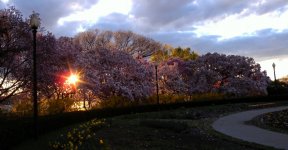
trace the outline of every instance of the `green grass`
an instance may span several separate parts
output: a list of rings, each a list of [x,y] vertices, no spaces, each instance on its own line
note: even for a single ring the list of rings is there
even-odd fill
[[[170,110],[154,112],[132,114],[109,118],[106,118],[105,125],[100,127],[93,131],[92,137],[82,141],[81,145],[77,144],[77,148],[82,149],[139,149],[185,149],[231,149],[240,150],[245,149],[249,150],[256,149],[272,149],[270,148],[234,139],[214,131],[211,126],[212,122],[219,117],[235,112],[252,109],[281,105],[281,103],[265,105],[256,104],[231,104],[212,106],[208,106],[189,108],[181,108]],[[69,138],[65,138],[69,132],[76,128],[80,129],[82,124],[78,124],[44,135],[37,141],[28,141],[16,148],[19,149],[49,149],[49,142],[51,143],[59,141],[63,143],[69,143]]]

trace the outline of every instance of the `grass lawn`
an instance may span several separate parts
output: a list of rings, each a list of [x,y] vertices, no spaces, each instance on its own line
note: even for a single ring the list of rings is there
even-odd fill
[[[218,133],[212,129],[211,124],[213,121],[222,116],[235,112],[258,108],[269,107],[283,104],[282,103],[274,103],[264,104],[260,103],[250,104],[232,104],[208,106],[188,108],[180,108],[172,110],[144,113],[140,113],[129,115],[124,115],[103,120],[96,120],[81,124],[71,126],[45,135],[35,142],[34,140],[28,141],[17,147],[16,149],[51,149],[54,145],[56,150],[65,148],[69,149],[151,149],[212,149],[240,150],[245,149],[249,150],[256,149],[270,149],[270,148],[234,139]]]

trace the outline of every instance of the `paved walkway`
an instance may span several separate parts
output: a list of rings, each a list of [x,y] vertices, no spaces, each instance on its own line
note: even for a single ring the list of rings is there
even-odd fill
[[[212,125],[215,130],[222,133],[233,137],[236,138],[247,141],[260,144],[282,149],[286,149],[288,150],[288,135],[276,132],[274,132],[262,129],[255,126],[249,125],[244,124],[244,122],[248,121],[259,115],[270,112],[278,111],[286,109],[288,109],[288,106],[284,106],[280,107],[276,107],[272,108],[262,109],[247,111],[229,115],[218,119]]]

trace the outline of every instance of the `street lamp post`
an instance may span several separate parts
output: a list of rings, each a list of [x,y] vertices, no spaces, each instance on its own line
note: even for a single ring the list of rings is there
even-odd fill
[[[273,66],[274,76],[274,83],[276,81],[276,77],[275,68],[276,66],[274,62],[273,61],[272,68]]]
[[[33,13],[30,17],[30,26],[32,30],[33,36],[33,72],[32,70],[33,74],[33,110],[34,128],[34,135],[36,140],[38,137],[38,106],[37,99],[38,101],[37,94],[37,74],[36,63],[37,65],[36,58],[36,36],[37,30],[40,25],[40,19],[36,13],[34,11]]]
[[[156,86],[157,100],[157,104],[159,104],[159,92],[158,79],[158,67],[159,66],[155,65],[155,70],[156,82]]]

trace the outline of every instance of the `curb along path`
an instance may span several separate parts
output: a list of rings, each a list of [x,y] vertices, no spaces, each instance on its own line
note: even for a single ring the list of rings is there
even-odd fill
[[[252,125],[246,125],[245,122],[250,120],[259,115],[264,114],[270,112],[279,111],[281,110],[288,109],[288,106],[284,106],[280,107],[277,107],[264,109],[252,110],[233,114],[220,118],[213,123],[212,126],[215,130],[222,133],[230,136],[236,138],[246,141],[273,147],[282,149],[286,149],[288,150],[288,135],[286,134],[270,131],[262,129]]]

